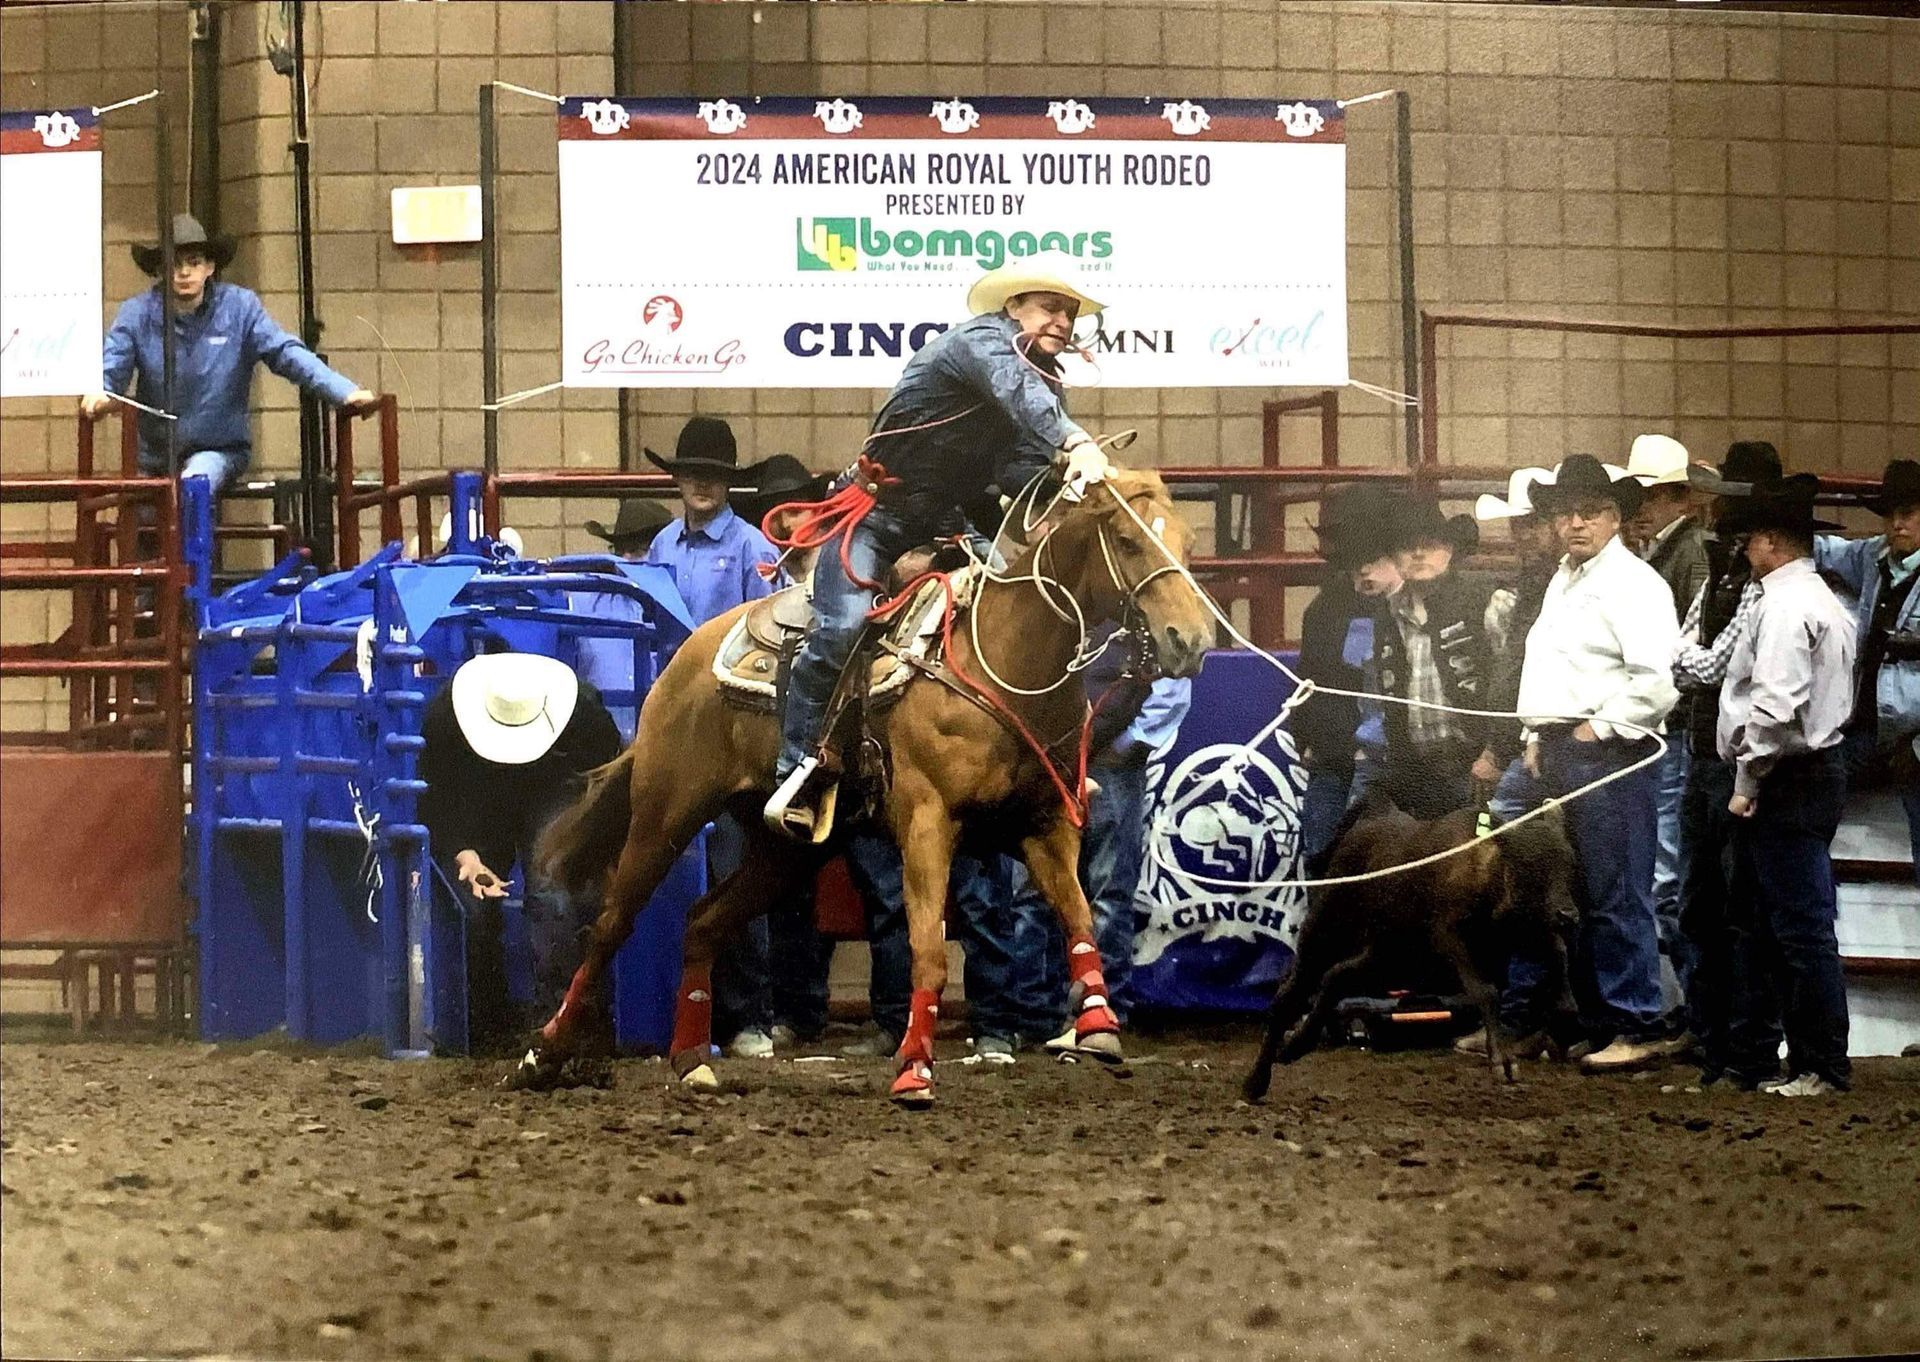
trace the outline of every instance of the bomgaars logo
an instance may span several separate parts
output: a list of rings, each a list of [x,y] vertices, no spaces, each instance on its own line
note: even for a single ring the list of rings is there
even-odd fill
[[[655,295],[644,304],[641,312],[643,328],[650,330],[678,331],[684,322],[684,309],[676,299],[668,295]]]
[[[1326,119],[1315,106],[1302,102],[1279,105],[1275,120],[1283,123],[1289,136],[1301,138],[1313,136],[1325,126]]]
[[[62,111],[55,110],[49,113],[36,115],[33,121],[34,130],[41,138],[44,145],[50,148],[61,148],[77,140],[81,127],[71,116]]]
[[[862,125],[863,116],[857,106],[841,97],[830,101],[817,101],[813,115],[820,120],[825,131],[836,136],[849,133]]]
[[[614,135],[624,130],[630,125],[631,119],[626,109],[619,103],[604,98],[581,106],[581,115],[588,123],[593,133],[600,136]]]
[[[1046,115],[1054,121],[1057,130],[1062,134],[1075,135],[1091,129],[1096,121],[1096,116],[1089,106],[1076,100],[1050,101]]]
[[[1112,231],[971,231],[959,228],[926,230],[881,228],[867,217],[809,217],[796,219],[796,267],[803,271],[855,271],[865,265],[866,269],[950,270],[958,267],[947,261],[972,262],[985,269],[997,269],[1008,260],[1045,251],[1058,251],[1089,259],[1103,259],[1113,255]]]
[[[1148,851],[1138,900],[1149,916],[1136,941],[1135,964],[1150,964],[1172,943],[1188,938],[1266,940],[1292,948],[1306,907],[1306,892],[1287,882],[1297,878],[1300,799],[1305,773],[1294,763],[1284,731],[1278,734],[1281,763],[1236,743],[1213,744],[1191,754],[1157,786],[1152,776],[1164,773],[1164,766],[1150,770]]]
[[[783,337],[786,350],[796,357],[873,358],[879,357],[900,358],[916,353],[932,340],[949,329],[950,322],[929,320],[920,322],[820,321],[800,321],[787,326]]]
[[[1170,125],[1175,134],[1181,136],[1194,136],[1210,127],[1210,117],[1204,107],[1191,101],[1184,100],[1177,103],[1168,103],[1163,108],[1162,116]]]
[[[934,102],[929,116],[938,121],[941,131],[946,134],[962,134],[978,126],[980,121],[979,115],[972,104],[957,98]]]
[[[729,135],[741,129],[747,121],[747,115],[741,107],[725,99],[701,102],[698,106],[698,115],[705,124],[709,132],[718,135]]]

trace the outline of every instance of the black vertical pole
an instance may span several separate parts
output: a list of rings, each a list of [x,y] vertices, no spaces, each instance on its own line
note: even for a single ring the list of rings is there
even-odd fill
[[[163,93],[155,101],[156,212],[161,261],[160,289],[163,313],[163,375],[161,408],[170,413],[175,412],[176,363],[175,321],[177,312],[172,279],[175,266],[175,246],[172,227],[173,177],[170,136],[170,100]],[[165,430],[165,455],[168,477],[177,481],[181,471],[176,420],[163,420],[157,423]]]
[[[1404,90],[1395,92],[1397,165],[1399,274],[1401,318],[1401,390],[1425,403],[1436,400],[1434,395],[1419,391],[1420,358],[1417,292],[1415,284],[1413,162],[1410,95]],[[1409,467],[1417,467],[1420,457],[1420,407],[1411,405],[1404,410],[1405,455]]]
[[[481,296],[483,335],[483,469],[489,479],[497,473],[499,458],[499,412],[493,407],[499,397],[497,316],[498,304],[498,252],[496,211],[497,143],[494,85],[490,82],[479,86],[479,136],[480,182],[482,209]]]
[[[293,165],[301,338],[308,348],[319,354],[321,330],[314,277],[309,120],[304,69],[304,0],[292,0],[289,38],[291,62],[289,76],[292,129],[291,153]],[[300,437],[301,537],[322,569],[332,567],[333,541],[329,478],[324,446],[324,419],[319,396],[302,390],[300,401]]]
[[[219,175],[220,51],[218,23],[208,0],[195,0],[191,13],[191,96],[189,110],[189,209],[211,235],[220,235]]]
[[[613,91],[616,97],[624,98],[633,94],[633,73],[635,65],[635,32],[632,6],[616,2],[612,8],[613,30]],[[633,390],[626,387],[617,388],[617,443],[618,465],[622,472],[631,471],[636,461],[634,434]]]

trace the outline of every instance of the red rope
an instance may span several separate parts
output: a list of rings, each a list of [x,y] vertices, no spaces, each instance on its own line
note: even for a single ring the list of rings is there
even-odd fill
[[[882,491],[897,484],[899,480],[888,475],[883,465],[862,455],[857,462],[855,479],[834,495],[820,501],[783,503],[766,512],[760,527],[771,543],[786,551],[817,549],[838,538],[841,563],[848,579],[867,590],[880,590],[881,583],[865,579],[854,570],[850,560],[850,547],[853,531],[874,508]],[[781,536],[771,527],[775,517],[783,512],[801,511],[802,515],[789,536]]]
[[[1046,747],[1013,710],[990,689],[966,673],[955,659],[952,634],[957,602],[950,574],[931,570],[912,580],[895,596],[868,611],[868,620],[882,620],[899,611],[915,594],[924,581],[938,580],[946,596],[946,609],[942,624],[943,661],[948,670],[998,714],[1031,750],[1059,793],[1069,822],[1076,828],[1085,828],[1087,813],[1087,774],[1092,726],[1100,705],[1090,705],[1079,735],[1075,791],[1068,789]]]

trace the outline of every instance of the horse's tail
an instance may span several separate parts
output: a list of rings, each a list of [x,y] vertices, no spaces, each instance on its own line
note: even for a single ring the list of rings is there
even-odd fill
[[[631,816],[631,783],[634,757],[630,748],[617,759],[590,772],[582,795],[549,824],[541,838],[535,856],[544,876],[570,894],[578,894],[616,859],[626,844]]]

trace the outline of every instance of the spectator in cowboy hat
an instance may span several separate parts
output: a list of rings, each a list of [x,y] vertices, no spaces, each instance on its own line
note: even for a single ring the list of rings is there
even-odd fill
[[[620,501],[614,523],[611,527],[598,520],[585,520],[583,527],[587,533],[606,542],[618,557],[634,561],[641,560],[658,533],[673,522],[673,516],[657,499],[650,497],[627,497]]]
[[[1778,453],[1769,442],[1749,441],[1732,443],[1718,468],[1693,467],[1689,475],[1696,490],[1709,497],[1708,580],[1687,608],[1672,671],[1682,698],[1671,723],[1669,740],[1687,744],[1690,765],[1682,805],[1682,874],[1679,935],[1670,954],[1683,1002],[1673,1025],[1692,1038],[1695,1056],[1712,1074],[1724,1071],[1731,1002],[1730,954],[1720,946],[1726,925],[1734,821],[1727,808],[1733,793],[1734,768],[1718,757],[1716,737],[1722,686],[1734,647],[1744,638],[1759,600],[1759,584],[1751,578],[1739,525],[1730,510],[1740,503],[1721,493],[1729,487],[1742,492],[1751,483],[1779,481],[1783,473]]]
[[[621,700],[635,691],[635,648],[631,638],[581,635],[577,642],[576,665],[583,680],[592,684],[605,697],[623,742],[632,741],[637,715],[636,707]],[[584,530],[607,543],[615,555],[630,562],[643,560],[654,538],[674,520],[659,500],[649,497],[628,497],[621,500],[612,527],[594,519],[584,522]],[[567,593],[571,610],[589,617],[638,623],[645,617],[642,605],[632,597],[609,591],[579,591]]]
[[[228,237],[211,237],[191,215],[179,214],[173,220],[173,271],[167,282],[173,305],[175,371],[173,393],[165,391],[164,337],[168,310],[159,284],[122,304],[104,340],[102,388],[81,398],[81,412],[90,419],[101,418],[133,381],[135,401],[178,417],[174,422],[143,412],[139,420],[139,469],[146,476],[168,473],[169,427],[181,477],[207,477],[215,496],[249,464],[252,446],[249,411],[251,376],[257,363],[332,404],[360,412],[378,404],[377,396],[329,368],[300,340],[279,327],[252,290],[215,278],[233,259],[234,243]],[[133,258],[144,272],[157,276],[165,266],[159,245],[134,245]]]
[[[1385,527],[1403,587],[1386,599],[1374,650],[1382,692],[1421,704],[1385,706],[1386,755],[1383,786],[1396,805],[1420,820],[1435,819],[1474,801],[1476,780],[1490,793],[1499,773],[1488,720],[1456,711],[1486,708],[1494,660],[1487,622],[1492,586],[1453,572],[1454,556],[1477,546],[1477,532],[1471,516],[1444,516],[1436,499],[1417,491],[1394,499]]]
[[[1839,528],[1814,519],[1818,477],[1805,474],[1758,483],[1732,508],[1760,597],[1750,628],[1732,652],[1717,723],[1717,752],[1736,772],[1728,809],[1734,820],[1734,869],[1726,930],[1719,945],[1731,955],[1732,1011],[1725,1061],[1729,1077],[1789,1097],[1823,1096],[1849,1087],[1847,996],[1835,931],[1837,904],[1829,852],[1844,804],[1843,730],[1854,707],[1854,621],[1819,575],[1812,560],[1815,531]],[[1787,1075],[1778,1074],[1781,1022],[1787,1039]]]
[[[1385,487],[1371,483],[1350,483],[1328,489],[1316,531],[1327,566],[1319,589],[1302,618],[1300,674],[1319,685],[1357,691],[1377,689],[1370,679],[1379,601],[1401,587],[1385,525],[1394,498]],[[1301,855],[1311,866],[1328,852],[1343,814],[1378,773],[1384,740],[1383,707],[1325,693],[1314,695],[1293,712],[1291,727],[1309,778],[1301,809]]]
[[[1659,575],[1620,541],[1619,528],[1638,507],[1643,490],[1634,478],[1613,478],[1597,458],[1577,453],[1560,462],[1552,482],[1535,484],[1532,502],[1552,518],[1566,554],[1549,585],[1538,617],[1528,636],[1516,708],[1528,722],[1527,766],[1540,781],[1542,795],[1558,799],[1604,778],[1609,782],[1562,806],[1586,890],[1576,982],[1584,974],[1585,1069],[1600,1072],[1638,1067],[1666,1055],[1657,929],[1651,896],[1658,786],[1652,769],[1628,770],[1658,749],[1636,729],[1659,731],[1678,697],[1669,671],[1678,632],[1670,592]]]
[[[1677,618],[1685,613],[1707,580],[1706,528],[1690,511],[1694,496],[1688,451],[1676,440],[1660,433],[1636,436],[1625,468],[1644,490],[1640,508],[1632,519],[1641,555],[1669,585]],[[1671,956],[1679,936],[1679,904],[1682,873],[1681,810],[1690,755],[1686,743],[1674,740],[1659,762],[1659,820],[1653,891],[1663,950]]]
[[[1920,879],[1920,592],[1914,588],[1920,579],[1920,463],[1899,457],[1885,467],[1880,492],[1866,504],[1882,518],[1883,533],[1857,541],[1823,535],[1816,541],[1817,566],[1839,578],[1852,596],[1856,630],[1856,697],[1847,736],[1846,761],[1850,785],[1857,788],[1883,777],[1897,789],[1907,816],[1916,879]]]
[[[673,477],[683,502],[683,513],[654,537],[644,561],[670,568],[696,627],[772,592],[774,580],[760,569],[777,567],[780,555],[758,528],[734,512],[729,503],[730,490],[742,477],[735,436],[724,419],[695,415],[682,428],[671,460],[645,449],[647,459]],[[713,977],[715,1032],[737,1058],[770,1058],[774,1052],[766,918],[761,917],[717,960]],[[709,880],[717,884],[737,870],[745,855],[746,831],[730,813],[717,818],[708,837]]]
[[[533,871],[533,851],[548,822],[578,796],[580,776],[617,756],[622,746],[612,720],[595,692],[566,665],[550,657],[498,651],[467,660],[428,704],[423,717],[419,775],[427,785],[419,800],[419,815],[430,834],[433,854],[467,914],[470,1043],[479,1053],[515,1044],[528,1019],[516,1016],[508,995],[499,907],[515,865],[520,866],[536,981],[533,1014],[544,1017],[555,1011],[580,960],[581,934],[597,912],[598,903],[571,903]]]
[[[1484,709],[1512,711],[1516,703],[1526,634],[1530,630],[1561,556],[1551,517],[1538,513],[1532,502],[1533,484],[1553,479],[1550,469],[1530,465],[1510,473],[1506,498],[1483,494],[1476,499],[1474,516],[1479,525],[1505,524],[1516,561],[1513,576],[1496,588],[1489,600],[1487,630],[1494,657],[1494,677]],[[1533,778],[1524,769],[1520,724],[1496,720],[1489,729],[1488,744],[1501,770],[1489,806],[1495,818],[1512,819],[1532,804],[1526,790]],[[1485,780],[1485,769],[1476,773],[1476,779]],[[1484,1038],[1484,1029],[1472,1034]]]

